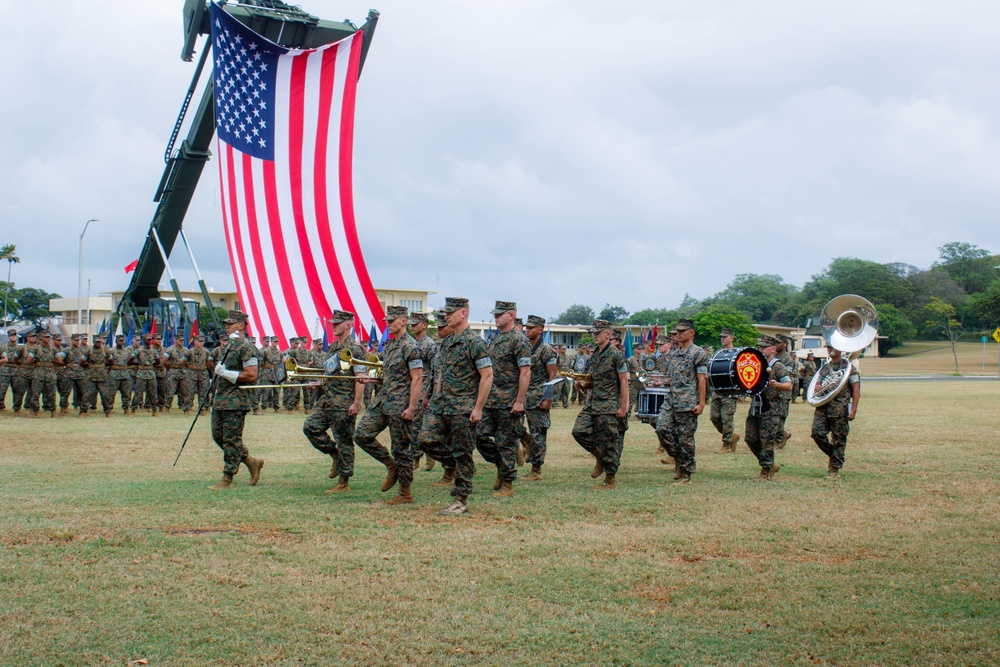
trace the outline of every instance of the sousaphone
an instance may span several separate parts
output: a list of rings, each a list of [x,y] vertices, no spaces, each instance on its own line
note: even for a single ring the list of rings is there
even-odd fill
[[[820,317],[821,332],[828,345],[844,354],[848,362],[846,368],[829,373],[822,385],[818,381],[822,368],[815,375],[810,382],[806,397],[809,404],[818,407],[824,405],[832,400],[846,387],[850,374],[850,362],[877,337],[878,318],[875,307],[866,299],[858,295],[846,294],[832,299],[824,308]],[[823,365],[830,364],[829,359]]]

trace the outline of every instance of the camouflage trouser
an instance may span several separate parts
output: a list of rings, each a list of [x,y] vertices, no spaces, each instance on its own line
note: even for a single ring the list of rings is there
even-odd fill
[[[17,374],[12,378],[13,410],[18,412],[23,407],[27,408],[30,400],[30,393],[32,380],[30,375]]]
[[[339,475],[352,476],[354,469],[354,446],[353,442],[356,420],[356,416],[348,415],[347,409],[334,409],[321,404],[306,418],[303,427],[303,433],[314,447],[321,452],[334,458],[337,462]],[[333,439],[328,435],[327,430],[333,432]]]
[[[5,409],[5,405],[6,395],[9,388],[13,389],[13,376],[5,374],[6,375],[0,375],[0,410]]]
[[[193,407],[195,394],[197,396],[199,410],[207,403],[209,398],[207,394],[211,385],[211,379],[207,370],[188,370],[188,382],[189,396],[182,398],[184,410],[189,409]]]
[[[161,409],[165,407],[165,397],[168,385],[168,383],[165,370],[161,372],[157,372],[156,379],[156,388],[157,394],[154,403]]]
[[[317,389],[309,387],[302,388],[303,394],[303,406],[305,410],[310,410],[315,406],[317,397]]]
[[[628,427],[627,419],[623,418],[619,419],[615,414],[591,414],[591,408],[587,406],[579,413],[572,430],[572,437],[587,451],[603,462],[605,473],[616,474],[619,469],[625,434]]]
[[[440,461],[446,470],[455,470],[455,482],[450,494],[457,497],[466,497],[472,493],[475,468],[473,457],[476,442],[474,425],[469,423],[470,414],[441,414],[432,410],[426,410],[420,431],[419,439],[426,454]]]
[[[818,446],[830,459],[830,464],[838,470],[844,466],[847,440],[850,428],[850,423],[847,417],[846,407],[841,404],[830,403],[816,408],[812,426],[812,437]],[[828,433],[833,443],[827,437]]]
[[[91,401],[90,389],[92,383],[85,377],[83,378],[67,378],[66,381],[71,389],[73,394],[73,405],[79,409],[82,414],[88,411]]]
[[[178,398],[178,407],[183,407],[183,395],[188,392],[187,381],[187,373],[185,369],[178,369],[172,368],[167,371],[165,393],[163,403],[165,407],[171,407],[175,394]]]
[[[800,385],[800,378],[792,378],[792,388],[790,396],[793,401],[797,399],[799,395]]]
[[[783,438],[782,419],[779,410],[770,410],[758,416],[748,414],[745,425],[745,438],[747,445],[758,460],[760,467],[769,468],[774,466],[774,451],[778,442]]]
[[[56,401],[56,389],[57,379],[54,371],[47,369],[39,369],[35,372],[32,382],[27,408],[33,412],[38,412],[39,408],[39,396],[42,396],[42,406],[45,411],[55,411],[57,406]]]
[[[123,410],[128,413],[132,394],[132,381],[131,377],[117,379],[113,378],[108,380],[109,390],[113,405],[115,394],[120,394]]]
[[[290,411],[295,410],[298,406],[301,399],[301,395],[302,393],[300,388],[286,388],[282,390],[283,394],[283,404],[286,409]]]
[[[100,396],[102,409],[105,413],[109,413],[113,410],[114,398],[115,398],[110,379],[97,381],[93,380],[88,380],[88,394],[89,398],[88,409],[96,412],[98,395]]]
[[[155,377],[143,378],[145,377],[137,377],[135,381],[135,390],[132,399],[132,410],[135,411],[143,402],[143,398],[145,398],[144,406],[151,409],[154,413],[158,411],[158,405],[157,382]]]
[[[732,446],[734,434],[734,418],[737,405],[738,399],[734,397],[728,397],[715,393],[712,397],[710,404],[710,419],[713,425],[722,436],[723,444],[728,447]]]
[[[355,430],[353,438],[356,445],[381,463],[387,465],[393,459],[397,467],[399,484],[408,487],[412,481],[411,432],[411,423],[398,416],[385,415],[380,408],[376,407],[363,415]],[[392,449],[391,456],[384,446],[379,443],[375,438],[388,427]]]
[[[56,377],[56,389],[58,393],[58,403],[60,408],[69,408],[69,401],[72,391],[72,385],[68,379],[66,378],[64,373],[60,374],[57,370]]]
[[[655,430],[660,441],[669,456],[673,457],[677,463],[680,471],[688,475],[696,473],[695,452],[695,434],[698,423],[698,416],[690,411],[673,411],[668,402],[664,402],[657,417]]]
[[[498,472],[503,480],[512,482],[517,479],[517,467],[518,441],[524,414],[512,415],[509,408],[488,408],[483,410],[481,421],[476,426],[477,448],[485,460],[498,468]]]
[[[411,423],[411,456],[413,461],[424,455],[419,439],[419,433],[423,420],[424,412],[423,408],[419,407],[415,411],[413,420]],[[422,404],[422,398],[418,405]]]
[[[265,388],[257,391],[259,399],[259,405],[261,409],[278,408],[279,406],[278,396],[279,390],[272,388]],[[275,372],[273,368],[259,370],[258,384],[265,385],[271,385],[276,384]]]
[[[211,429],[213,440],[223,451],[224,473],[234,475],[238,472],[240,464],[250,453],[243,442],[242,437],[246,413],[244,410],[219,410],[213,409],[211,416]]]
[[[366,408],[371,404],[374,398],[377,393],[378,389],[377,385],[373,384],[366,384],[363,393],[363,401]]]
[[[564,379],[564,381],[557,384],[555,391],[556,394],[553,399],[553,407],[556,403],[560,404],[563,408],[568,408],[570,402],[570,398],[572,390],[571,383],[568,379]]]
[[[550,419],[550,410],[536,408],[526,410],[525,415],[526,417],[527,427],[532,439],[532,445],[529,458],[528,463],[532,465],[544,465],[547,448],[547,431],[551,424]]]
[[[627,414],[629,417],[636,412],[638,405],[639,394],[643,387],[641,382],[636,381],[629,381],[629,408]]]

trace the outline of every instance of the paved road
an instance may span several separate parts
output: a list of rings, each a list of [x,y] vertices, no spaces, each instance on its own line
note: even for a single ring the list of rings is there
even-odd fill
[[[878,381],[981,381],[996,381],[999,379],[995,376],[965,376],[943,375],[903,376],[887,376],[875,377],[862,375],[863,382]]]

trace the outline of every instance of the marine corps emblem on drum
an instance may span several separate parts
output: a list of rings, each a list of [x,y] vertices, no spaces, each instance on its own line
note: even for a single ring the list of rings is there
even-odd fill
[[[737,397],[743,395],[755,395],[763,391],[767,384],[767,361],[762,352],[753,347],[721,349],[709,360],[708,381],[714,391],[724,396]]]
[[[657,366],[655,357],[649,356],[644,360],[643,365],[644,369],[651,372],[656,370],[656,366]]]
[[[763,366],[758,356],[748,351],[744,350],[736,357],[736,371],[738,380],[744,389],[749,389],[755,386],[763,370]]]

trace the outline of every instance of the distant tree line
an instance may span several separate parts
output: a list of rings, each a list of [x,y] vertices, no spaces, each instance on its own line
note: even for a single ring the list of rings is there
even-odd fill
[[[650,325],[670,325],[680,317],[695,317],[706,311],[727,317],[738,315],[741,319],[725,325],[739,327],[745,322],[794,327],[803,327],[808,319],[819,315],[824,305],[836,295],[852,293],[865,297],[876,306],[879,316],[879,333],[888,337],[890,349],[912,339],[945,339],[951,342],[993,331],[1000,323],[1000,256],[973,244],[953,241],[939,248],[939,258],[928,270],[901,263],[884,264],[856,258],[835,258],[822,273],[815,275],[800,289],[775,274],[739,274],[719,293],[700,301],[687,294],[677,307],[648,308],[632,313],[619,306],[606,305],[597,313],[587,305],[575,304],[550,321],[559,324],[588,324],[594,319],[606,319],[617,324]]]

